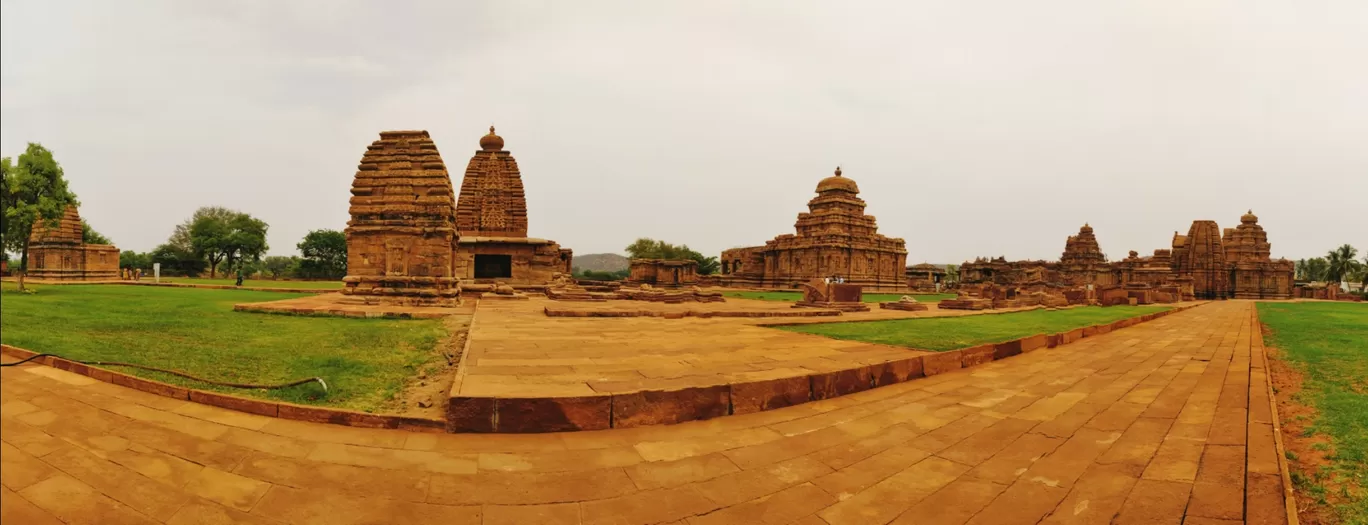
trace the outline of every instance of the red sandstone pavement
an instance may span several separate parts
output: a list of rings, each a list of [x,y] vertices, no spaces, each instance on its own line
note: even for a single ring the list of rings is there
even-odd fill
[[[624,524],[647,523],[953,524],[1074,523],[1285,523],[1282,483],[1275,450],[1262,347],[1253,336],[1251,302],[1219,302],[1082,341],[950,373],[785,409],[670,426],[538,435],[448,435],[343,427],[261,417],[159,397],[33,364],[0,371],[0,520],[9,523],[263,523]]]

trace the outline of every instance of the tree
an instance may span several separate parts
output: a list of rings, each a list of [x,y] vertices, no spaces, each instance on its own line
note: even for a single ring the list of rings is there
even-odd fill
[[[956,265],[950,264],[946,266],[946,275],[945,279],[947,283],[958,283],[960,278],[959,273],[959,267]]]
[[[247,214],[215,207],[198,209],[188,229],[190,250],[195,256],[204,258],[208,264],[211,278],[215,277],[217,268],[221,262],[227,262],[230,268],[246,260],[258,261],[268,248],[265,238],[268,224]],[[168,243],[180,247],[179,228]]]
[[[346,275],[347,267],[347,250],[345,233],[334,230],[312,230],[296,245],[303,256],[300,263],[300,272],[313,278],[340,279]]]
[[[208,264],[204,259],[194,254],[194,252],[168,242],[157,247],[148,254],[151,263],[159,263],[166,273],[176,273],[191,277],[200,275]]]
[[[262,266],[265,271],[271,275],[272,279],[279,279],[280,276],[286,274],[295,263],[295,258],[283,256],[271,256],[263,258]]]
[[[664,241],[645,238],[639,238],[624,249],[632,259],[695,260],[698,264],[697,272],[702,275],[709,275],[718,271],[720,264],[717,257],[709,257],[691,249],[686,245],[674,245]]]
[[[56,227],[66,208],[78,204],[76,197],[69,189],[60,164],[55,161],[51,152],[37,143],[30,143],[14,164],[7,158],[0,160],[0,180],[4,180],[0,192],[0,207],[3,223],[0,228],[3,232],[3,249],[19,253],[18,284],[20,290],[24,290],[24,277],[27,271],[29,240],[35,226]]]
[[[194,222],[208,218],[216,218],[225,221],[229,221],[239,213],[224,207],[214,206],[206,206],[196,210],[191,217],[175,227],[172,234],[168,239],[168,243],[188,251],[193,251],[193,244],[190,232]]]
[[[120,268],[137,268],[146,270],[150,270],[152,266],[152,258],[151,253],[141,253],[131,250],[125,250],[120,253],[120,259],[119,264]]]
[[[1323,281],[1328,264],[1324,258],[1311,258],[1298,261],[1296,278],[1307,281]]]
[[[1325,280],[1331,282],[1339,283],[1357,271],[1358,261],[1356,260],[1357,250],[1349,244],[1345,244],[1340,247],[1328,252],[1326,258],[1327,264],[1325,272]]]
[[[83,243],[88,244],[94,244],[113,245],[112,241],[92,228],[86,220],[83,218],[81,219],[82,229]]]

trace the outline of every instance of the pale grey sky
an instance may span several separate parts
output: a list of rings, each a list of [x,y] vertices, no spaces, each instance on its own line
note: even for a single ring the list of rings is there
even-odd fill
[[[1095,1],[623,1],[533,2],[0,0],[0,154],[14,157],[31,140],[52,148],[83,203],[81,214],[124,249],[151,250],[199,205],[222,205],[250,213],[270,223],[271,253],[288,255],[308,229],[345,228],[350,183],[364,149],[383,129],[431,130],[456,185],[481,136],[493,122],[524,170],[532,236],[554,239],[581,254],[618,251],[638,236],[661,238],[712,254],[789,233],[817,183],[839,164],[858,183],[882,233],[906,239],[910,262],[956,263],[980,255],[1054,259],[1083,222],[1090,222],[1110,258],[1167,247],[1173,232],[1205,218],[1230,228],[1251,207],[1269,232],[1274,256],[1313,257],[1346,241],[1368,250],[1368,2],[1353,0]]]

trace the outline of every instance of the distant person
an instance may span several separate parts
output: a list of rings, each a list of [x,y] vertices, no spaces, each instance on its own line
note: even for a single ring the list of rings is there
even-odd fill
[[[244,280],[244,276],[243,265],[240,263],[236,265],[236,282],[235,286],[242,287]]]

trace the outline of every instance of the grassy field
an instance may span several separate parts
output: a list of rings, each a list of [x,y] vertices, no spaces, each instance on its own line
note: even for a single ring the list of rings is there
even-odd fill
[[[440,320],[400,320],[303,317],[232,312],[234,303],[278,300],[300,296],[295,294],[231,290],[93,285],[36,286],[37,294],[19,294],[13,283],[4,283],[0,298],[0,342],[38,352],[53,353],[72,359],[120,361],[171,369],[214,380],[255,384],[272,384],[316,376],[324,378],[331,389],[326,395],[316,384],[266,391],[214,387],[164,374],[119,368],[115,370],[191,387],[280,400],[371,411],[380,408],[422,365],[442,358],[435,348],[445,334]]]
[[[309,290],[340,290],[344,284],[339,280],[335,281],[304,281],[257,279],[245,279],[243,285],[245,287],[283,288]],[[236,278],[196,278],[172,277],[162,279],[162,282],[168,282],[186,284],[236,285]],[[145,275],[143,281],[151,281]]]
[[[1278,349],[1278,356],[1302,374],[1302,388],[1293,400],[1316,410],[1314,418],[1305,428],[1304,437],[1326,436],[1331,444],[1325,455],[1328,465],[1309,476],[1296,476],[1295,483],[1302,495],[1332,506],[1343,523],[1368,524],[1368,377],[1368,305],[1343,303],[1312,302],[1308,303],[1258,303],[1259,319],[1272,331],[1266,338],[1266,345]],[[1326,482],[1338,476],[1339,494],[1327,494]],[[1356,488],[1343,483],[1349,480]]]
[[[1082,327],[1106,323],[1168,309],[1160,306],[1115,306],[1111,307],[1087,307],[1062,310],[1036,310],[1004,314],[841,323],[829,323],[781,326],[783,330],[820,335],[834,338],[900,346],[924,350],[943,351],[1011,340],[1037,334],[1059,333]]]
[[[723,296],[746,299],[796,302],[802,298],[802,292],[796,291],[724,291]],[[882,293],[865,293],[862,297],[863,302],[870,303],[898,301],[904,294]],[[943,299],[952,299],[957,297],[953,294],[905,294],[910,295],[920,302],[936,303]]]

